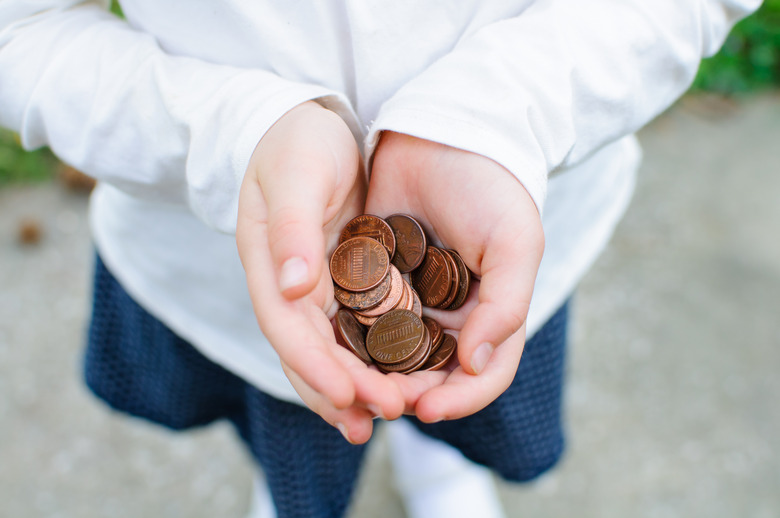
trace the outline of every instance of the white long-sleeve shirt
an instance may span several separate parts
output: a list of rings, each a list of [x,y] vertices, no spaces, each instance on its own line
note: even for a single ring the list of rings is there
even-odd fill
[[[206,355],[270,394],[291,401],[299,401],[256,323],[234,241],[239,186],[251,154],[263,134],[287,109],[312,98],[340,114],[349,125],[369,162],[380,131],[394,130],[482,154],[505,166],[524,185],[543,214],[546,245],[528,320],[528,333],[532,335],[570,294],[606,243],[630,198],[640,152],[631,134],[671,104],[690,85],[701,58],[716,52],[734,22],[758,7],[760,0],[421,0],[123,0],[126,22],[113,17],[102,0],[0,0],[0,125],[17,131],[28,149],[47,144],[64,160],[100,180],[92,198],[91,219],[96,246],[107,265],[128,291],[144,307]]]

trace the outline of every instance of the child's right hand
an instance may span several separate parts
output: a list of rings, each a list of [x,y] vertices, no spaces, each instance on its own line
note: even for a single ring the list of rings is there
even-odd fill
[[[336,245],[340,231],[349,220],[363,212],[366,190],[360,155],[352,134],[339,116],[313,102],[306,102],[289,111],[265,134],[253,154],[240,191],[236,239],[256,317],[263,332],[277,352],[288,378],[305,403],[325,420],[340,429],[350,442],[366,442],[372,434],[372,419],[376,414],[391,419],[399,417],[405,405],[398,385],[374,369],[369,369],[359,359],[337,344],[330,320],[337,310],[327,259]]]

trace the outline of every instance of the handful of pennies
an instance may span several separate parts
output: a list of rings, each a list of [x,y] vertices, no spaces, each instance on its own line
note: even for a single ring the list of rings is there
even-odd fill
[[[451,310],[459,309],[467,299],[471,282],[471,273],[457,252],[431,246],[421,225],[413,217],[397,213],[384,219],[368,214],[356,217],[345,226],[340,236],[339,244],[330,259],[330,271],[334,284],[334,296],[344,307],[337,312],[336,321],[345,345],[367,365],[375,364],[382,372],[410,373],[415,371],[440,369],[450,361],[457,347],[456,339],[443,331],[442,326],[432,318],[422,316],[422,306]]]

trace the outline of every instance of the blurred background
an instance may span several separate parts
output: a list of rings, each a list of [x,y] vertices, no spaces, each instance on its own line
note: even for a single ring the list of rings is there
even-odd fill
[[[565,401],[569,451],[558,468],[535,482],[520,487],[498,482],[509,517],[780,517],[780,225],[780,0],[766,1],[759,12],[738,25],[718,55],[705,61],[689,94],[639,133],[646,154],[635,199],[607,251],[584,281],[575,299]],[[89,394],[81,381],[80,357],[87,318],[92,251],[85,214],[91,182],[58,162],[47,149],[23,152],[15,135],[0,131],[0,517],[135,517],[139,516],[240,517],[247,511],[250,489],[250,462],[227,426],[219,425],[181,436],[113,413]],[[391,485],[385,440],[381,430],[373,444],[350,516],[391,518],[404,516],[402,505]]]

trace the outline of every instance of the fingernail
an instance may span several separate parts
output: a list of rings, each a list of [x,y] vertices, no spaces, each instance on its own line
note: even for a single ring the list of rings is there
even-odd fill
[[[480,345],[476,350],[472,356],[471,363],[472,370],[477,374],[481,373],[487,364],[494,350],[494,346],[487,342]]]
[[[376,418],[386,419],[382,412],[381,408],[376,405],[372,404],[367,404],[367,408],[375,417]]]
[[[293,257],[284,262],[281,268],[279,282],[280,289],[282,292],[290,288],[297,286],[306,281],[308,272],[308,266],[305,260],[300,257]]]
[[[349,437],[347,428],[343,423],[339,422],[338,421],[335,425],[338,430],[340,431],[343,436],[348,442],[352,443],[352,442]]]

